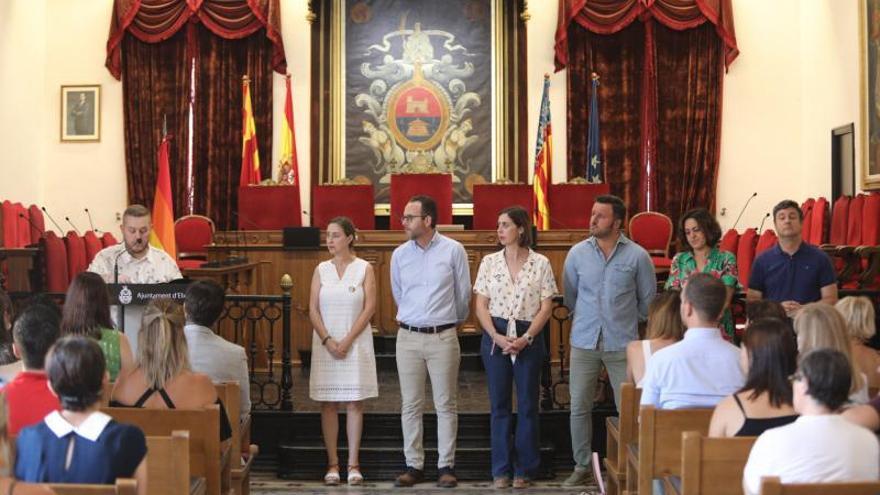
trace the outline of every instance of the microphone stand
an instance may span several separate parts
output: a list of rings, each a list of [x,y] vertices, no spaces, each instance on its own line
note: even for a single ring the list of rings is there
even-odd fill
[[[123,242],[123,250],[115,257],[114,264],[114,284],[118,286],[119,282],[119,259],[123,254],[127,252],[127,248],[124,244],[124,239]],[[119,329],[124,335],[125,321],[125,305],[120,303],[119,306]]]

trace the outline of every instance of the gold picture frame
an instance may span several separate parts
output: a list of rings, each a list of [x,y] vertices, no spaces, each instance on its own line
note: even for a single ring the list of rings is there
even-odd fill
[[[101,85],[61,85],[60,114],[60,141],[65,142],[99,142],[101,126]]]
[[[861,190],[880,190],[880,0],[859,0],[860,86],[861,119],[860,132],[860,145],[862,169]]]

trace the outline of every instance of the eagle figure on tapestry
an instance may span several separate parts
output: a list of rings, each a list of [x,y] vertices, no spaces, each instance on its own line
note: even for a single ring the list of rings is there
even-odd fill
[[[466,60],[455,62],[470,56],[466,48],[456,43],[454,34],[440,30],[422,30],[420,23],[415,23],[413,30],[401,28],[383,36],[382,42],[368,47],[366,56],[382,57],[375,64],[363,63],[360,68],[362,75],[371,80],[368,92],[356,94],[355,103],[368,117],[362,121],[363,135],[357,140],[372,151],[375,159],[372,168],[382,183],[390,182],[390,174],[432,172],[451,173],[455,182],[460,182],[471,169],[467,151],[480,136],[473,133],[473,125],[468,116],[472,109],[482,105],[478,93],[467,91],[466,81],[474,72],[474,65]],[[398,60],[391,54],[394,43],[402,43],[402,56]],[[436,58],[432,37],[442,42],[443,54]]]

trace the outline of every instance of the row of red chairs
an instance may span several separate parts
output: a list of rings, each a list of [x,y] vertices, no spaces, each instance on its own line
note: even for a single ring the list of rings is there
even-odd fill
[[[50,292],[66,292],[69,284],[76,275],[86,270],[98,252],[106,247],[114,245],[118,242],[112,234],[106,232],[100,237],[93,231],[88,231],[81,236],[70,230],[63,238],[59,238],[53,231],[47,231],[42,241],[45,263],[45,275],[46,289]]]
[[[45,229],[44,217],[40,208],[33,204],[26,208],[19,202],[13,203],[6,199],[0,206],[0,225],[2,223],[0,245],[4,248],[21,248],[38,243],[42,233]]]

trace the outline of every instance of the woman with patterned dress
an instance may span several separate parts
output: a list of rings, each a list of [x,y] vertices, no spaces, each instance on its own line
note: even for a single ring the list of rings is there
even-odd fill
[[[81,272],[72,281],[67,292],[62,314],[61,330],[63,335],[83,335],[96,339],[104,354],[111,383],[115,382],[122,371],[126,373],[135,368],[133,353],[128,339],[120,332],[114,328],[110,315],[110,304],[106,285],[100,275],[90,272]]]
[[[735,254],[718,249],[718,243],[721,238],[721,229],[716,219],[704,208],[697,208],[689,211],[682,217],[679,227],[679,242],[686,250],[676,254],[672,260],[670,272],[665,285],[666,289],[674,288],[681,289],[690,275],[696,272],[707,273],[721,280],[727,288],[728,301],[721,320],[722,335],[729,341],[733,341],[735,329],[730,308],[730,302],[734,293],[742,288],[738,280],[738,273]]]
[[[552,309],[552,298],[558,290],[548,258],[530,249],[532,233],[528,211],[515,205],[502,211],[498,219],[497,236],[503,250],[485,256],[481,262],[474,287],[476,315],[482,329],[481,356],[487,373],[490,403],[491,452],[492,474],[495,488],[502,489],[510,487],[512,475],[514,488],[527,488],[540,465],[538,404],[541,367],[546,353],[543,330]],[[513,436],[512,388],[515,384],[516,389],[517,413],[515,430]]]
[[[310,398],[322,403],[321,419],[323,436],[328,458],[328,468],[324,480],[327,485],[337,485],[340,481],[337,441],[339,427],[337,410],[340,403],[345,403],[347,408],[348,484],[357,485],[364,481],[359,466],[359,451],[363,422],[363,400],[378,396],[377,374],[370,321],[376,306],[376,286],[373,268],[368,262],[355,256],[352,250],[356,233],[354,226],[347,217],[336,217],[328,223],[326,245],[333,258],[319,264],[314,271],[311,286],[309,310],[311,322],[314,327],[310,376]]]

